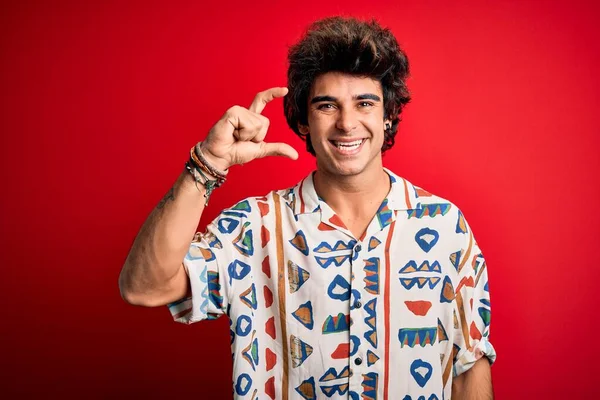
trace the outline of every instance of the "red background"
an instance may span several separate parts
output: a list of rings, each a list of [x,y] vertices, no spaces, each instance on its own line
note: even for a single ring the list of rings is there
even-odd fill
[[[169,6],[156,2],[3,2],[0,14],[1,172],[1,261],[0,298],[2,302],[0,395],[107,398],[124,396],[163,398],[186,395],[224,400],[231,396],[228,322],[224,319],[188,326],[173,323],[166,308],[146,309],[127,306],[119,296],[117,276],[139,227],[182,170],[188,150],[232,104],[249,105],[256,91],[285,84],[286,49],[312,20],[334,14],[375,17],[394,31],[411,59],[413,101],[406,109],[396,145],[385,157],[385,165],[420,186],[458,204],[467,216],[488,261],[493,310],[491,337],[499,357],[492,370],[497,399],[568,399],[598,397],[598,300],[599,156],[600,111],[598,5],[568,1],[513,1],[491,2],[404,1],[272,2],[176,2]],[[314,167],[314,160],[285,125],[280,99],[264,111],[271,118],[270,141],[287,141],[301,152],[300,160],[267,159],[232,169],[228,183],[215,194],[200,226],[241,198],[293,185]]]

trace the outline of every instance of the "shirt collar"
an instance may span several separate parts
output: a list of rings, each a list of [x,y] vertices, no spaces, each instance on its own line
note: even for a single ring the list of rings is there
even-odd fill
[[[419,201],[419,192],[422,191],[407,180],[398,176],[386,168],[383,168],[390,177],[391,187],[387,197],[387,207],[392,210],[405,211],[417,209],[421,209],[421,205]],[[294,198],[294,215],[316,212],[320,210],[320,202],[324,200],[319,198],[314,187],[314,170],[303,180],[293,188]]]

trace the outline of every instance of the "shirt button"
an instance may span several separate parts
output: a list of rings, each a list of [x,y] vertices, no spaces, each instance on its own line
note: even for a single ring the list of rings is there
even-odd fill
[[[357,244],[354,249],[355,252],[357,253],[361,251],[362,249],[361,245],[359,244]]]
[[[356,358],[354,361],[355,364],[357,365],[361,365],[362,363],[362,359],[360,358]]]
[[[353,305],[353,308],[356,309],[361,307],[362,305],[362,303],[361,302],[357,300]]]

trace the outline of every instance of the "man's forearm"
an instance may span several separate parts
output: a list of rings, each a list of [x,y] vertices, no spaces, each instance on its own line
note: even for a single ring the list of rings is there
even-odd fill
[[[493,391],[491,377],[491,368],[489,362],[486,357],[481,357],[469,370],[453,379],[452,392],[452,400],[493,400]]]
[[[194,235],[205,204],[204,198],[205,188],[199,183],[197,189],[193,178],[189,172],[184,170],[173,186],[150,214],[141,228],[134,242],[120,274],[119,285],[123,298],[133,304],[153,306],[174,300],[170,292],[185,293],[185,289],[181,287],[184,282],[180,279],[182,262]]]

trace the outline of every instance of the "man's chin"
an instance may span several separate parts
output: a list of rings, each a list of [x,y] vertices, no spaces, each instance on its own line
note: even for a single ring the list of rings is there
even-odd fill
[[[365,169],[365,165],[360,164],[356,163],[355,165],[328,165],[325,167],[320,167],[318,168],[330,176],[348,177],[360,175]]]

